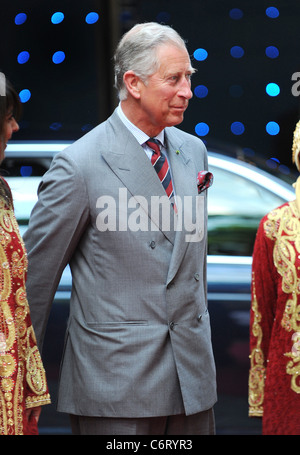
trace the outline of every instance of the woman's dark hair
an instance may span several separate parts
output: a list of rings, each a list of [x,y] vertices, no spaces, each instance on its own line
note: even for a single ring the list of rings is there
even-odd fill
[[[11,111],[15,119],[18,121],[21,115],[22,105],[19,97],[17,93],[10,82],[6,79],[5,83],[6,87],[6,96],[0,96],[0,140],[3,140],[4,128],[5,123],[7,114]],[[10,204],[12,204],[12,199],[10,190],[4,181],[0,176],[0,195],[4,200]]]

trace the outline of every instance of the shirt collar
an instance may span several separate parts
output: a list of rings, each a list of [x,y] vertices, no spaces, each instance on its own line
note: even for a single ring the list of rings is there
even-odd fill
[[[143,145],[149,138],[149,136],[132,123],[126,116],[123,111],[121,107],[121,103],[120,102],[117,108],[117,112],[121,120],[124,124],[134,136],[140,145]],[[159,140],[162,145],[164,145],[164,130],[162,130],[155,138]]]

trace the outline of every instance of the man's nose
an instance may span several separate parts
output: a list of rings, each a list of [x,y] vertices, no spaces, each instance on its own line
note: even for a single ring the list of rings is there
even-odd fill
[[[183,80],[178,94],[186,99],[191,99],[193,96],[193,94],[191,90],[191,82],[185,78]]]

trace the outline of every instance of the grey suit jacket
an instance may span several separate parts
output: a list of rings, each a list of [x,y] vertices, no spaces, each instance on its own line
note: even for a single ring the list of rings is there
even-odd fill
[[[25,239],[29,262],[27,289],[32,318],[38,341],[41,347],[52,302],[64,267],[70,263],[73,282],[69,318],[61,370],[58,404],[58,410],[78,415],[122,417],[140,417],[170,415],[184,412],[188,415],[211,408],[216,400],[216,385],[206,293],[206,194],[197,195],[196,176],[199,171],[207,168],[206,149],[200,140],[173,127],[166,129],[167,148],[179,210],[177,215],[168,201],[161,214],[156,204],[165,193],[148,157],[114,111],[111,117],[55,157],[49,171],[44,175],[39,190],[39,199],[32,213]]]

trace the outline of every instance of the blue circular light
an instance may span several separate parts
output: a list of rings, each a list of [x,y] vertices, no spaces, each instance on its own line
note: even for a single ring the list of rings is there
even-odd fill
[[[29,177],[31,176],[33,171],[32,166],[21,166],[20,173],[22,177]]]
[[[269,135],[277,135],[279,133],[280,129],[279,124],[273,121],[269,121],[266,126],[266,130]]]
[[[236,135],[240,135],[244,133],[245,129],[243,123],[236,121],[231,124],[231,129],[232,133]]]
[[[28,61],[30,56],[29,52],[25,51],[23,51],[19,53],[17,57],[17,60],[19,64],[23,64],[27,62]]]
[[[198,48],[200,49],[195,50],[194,54],[194,58],[198,61],[204,61],[208,56],[208,54],[206,50],[202,48]]]
[[[241,9],[237,8],[234,8],[230,10],[229,15],[231,19],[238,20],[242,18],[243,16],[243,11]]]
[[[244,51],[242,47],[238,46],[233,46],[230,50],[230,52],[231,56],[235,58],[239,58],[243,57],[244,53]]]
[[[266,93],[270,96],[274,97],[279,95],[280,91],[280,87],[275,83],[268,83],[266,87]]]
[[[59,131],[62,127],[62,123],[58,122],[53,122],[50,126],[49,128],[54,131]]]
[[[280,164],[278,168],[280,172],[281,172],[286,175],[289,175],[290,174],[290,170],[287,166]]]
[[[277,47],[273,46],[268,46],[265,50],[265,52],[267,56],[268,57],[273,59],[278,57],[279,55],[279,51]]]
[[[61,12],[56,12],[52,15],[51,20],[51,22],[54,24],[58,24],[62,22],[64,19],[64,14]]]
[[[271,169],[277,169],[279,161],[278,159],[274,158],[268,158],[270,159],[266,160],[266,165]]]
[[[15,16],[15,24],[18,25],[22,25],[27,19],[27,15],[24,13],[20,13]]]
[[[24,89],[20,91],[19,94],[20,99],[21,103],[25,103],[28,102],[31,97],[31,93],[30,90],[26,89]]]
[[[201,122],[197,124],[195,128],[195,132],[196,132],[198,136],[206,136],[209,132],[209,127],[206,123],[202,122]]]
[[[275,7],[268,7],[266,10],[266,15],[271,18],[277,18],[279,15],[279,10]]]
[[[208,94],[208,90],[206,86],[202,85],[198,85],[194,90],[195,95],[199,98],[205,98]]]
[[[87,24],[93,24],[97,22],[99,18],[99,17],[98,13],[94,12],[89,12],[91,13],[88,13],[85,19]]]
[[[62,51],[58,51],[53,54],[52,59],[53,63],[58,64],[62,63],[65,59],[65,53]]]

